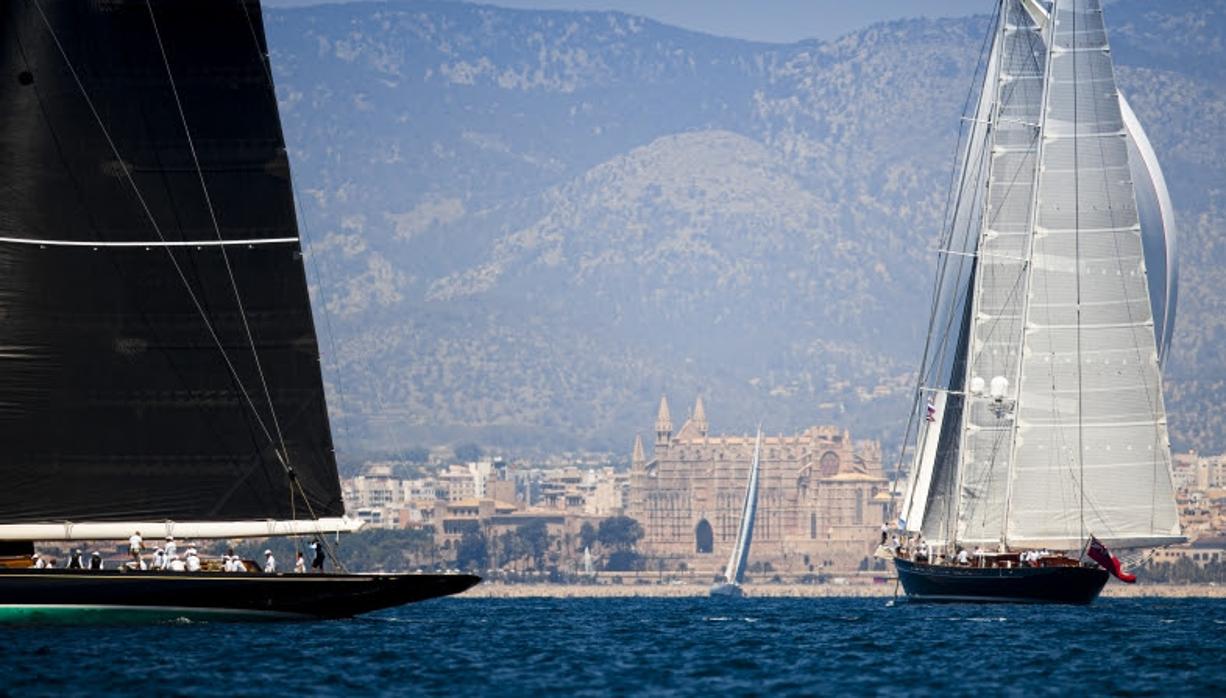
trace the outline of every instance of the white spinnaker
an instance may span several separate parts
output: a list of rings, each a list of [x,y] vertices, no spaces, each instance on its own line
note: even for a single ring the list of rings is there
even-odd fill
[[[757,505],[757,498],[759,485],[760,451],[762,436],[761,428],[759,425],[753,456],[743,509],[736,544],[725,570],[725,578],[727,582],[739,584],[743,581],[751,540]]]
[[[1170,453],[1140,231],[1118,94],[1098,0],[1058,0],[1053,10],[1049,40],[1052,47],[1043,116],[1043,132],[1023,351],[1006,538],[1013,545],[1077,549],[1090,534],[1119,547],[1157,545],[1180,540],[1170,473]]]
[[[987,192],[978,250],[970,344],[968,350],[965,385],[988,384],[1000,376],[1007,380],[1007,393],[997,397],[968,390],[964,404],[959,476],[958,540],[968,543],[995,544],[1002,540],[1014,423],[1008,406],[1016,400],[1022,339],[1030,233],[1039,142],[1039,124],[1047,50],[1037,25],[1018,0],[1007,0],[1002,7],[992,115],[992,139]]]

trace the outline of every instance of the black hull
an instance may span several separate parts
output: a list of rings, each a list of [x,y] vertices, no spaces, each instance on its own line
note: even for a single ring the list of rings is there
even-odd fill
[[[293,620],[343,618],[419,601],[460,593],[479,583],[480,577],[465,575],[403,574],[275,574],[207,572],[185,573],[55,570],[0,570],[0,619],[19,621],[138,620],[148,619]]]
[[[1071,566],[995,568],[982,568],[929,565],[896,558],[895,564],[899,579],[910,600],[927,602],[1018,603],[1089,604],[1096,599],[1107,581],[1108,573],[1100,568]]]

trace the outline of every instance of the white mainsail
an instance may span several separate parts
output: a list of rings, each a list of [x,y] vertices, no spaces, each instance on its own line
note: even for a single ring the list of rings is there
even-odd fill
[[[959,356],[962,374],[950,378],[950,416],[959,415],[962,425],[927,469],[922,448],[911,474],[906,512],[924,521],[906,525],[936,543],[1079,549],[1091,534],[1115,547],[1151,546],[1180,541],[1170,470],[1170,455],[1160,377],[1160,356],[1169,340],[1174,315],[1175,273],[1171,203],[1147,137],[1117,91],[1099,0],[1056,0],[1050,12],[1030,0],[1003,0],[975,122],[987,121],[985,135],[969,138],[962,176],[980,167],[987,171],[984,197],[958,197],[977,211],[953,215],[953,223],[972,221],[980,213],[971,299]],[[1160,229],[1143,233],[1137,200],[1152,202]],[[1150,284],[1146,265],[1151,259],[1159,276]],[[927,488],[926,508],[911,501]]]
[[[737,540],[725,570],[724,577],[726,582],[739,585],[743,582],[752,536],[754,521],[756,515],[760,462],[760,452],[762,436],[761,427],[759,426],[756,439]]]
[[[1126,134],[1099,0],[1069,0],[1055,3],[1052,15],[1047,89],[1043,115],[1043,139],[1030,271],[1030,298],[1018,401],[1014,471],[1006,537],[1015,544],[1078,548],[1090,533],[1119,547],[1158,545],[1180,539],[1170,471],[1170,451],[1140,225],[1128,159]]]

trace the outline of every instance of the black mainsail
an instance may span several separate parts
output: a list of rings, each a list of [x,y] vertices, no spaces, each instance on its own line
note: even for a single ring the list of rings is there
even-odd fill
[[[0,0],[0,444],[0,538],[31,538],[20,524],[73,522],[78,534],[42,537],[97,537],[102,530],[82,523],[173,521],[190,535],[206,535],[188,522],[258,521],[337,517],[344,515],[286,157],[258,2]]]

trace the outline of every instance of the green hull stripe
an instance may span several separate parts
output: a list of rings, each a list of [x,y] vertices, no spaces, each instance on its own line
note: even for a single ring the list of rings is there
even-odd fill
[[[218,608],[204,608],[153,606],[85,605],[16,605],[0,604],[0,623],[15,624],[30,624],[149,623],[187,621],[265,621],[306,620],[311,616],[285,612]]]

